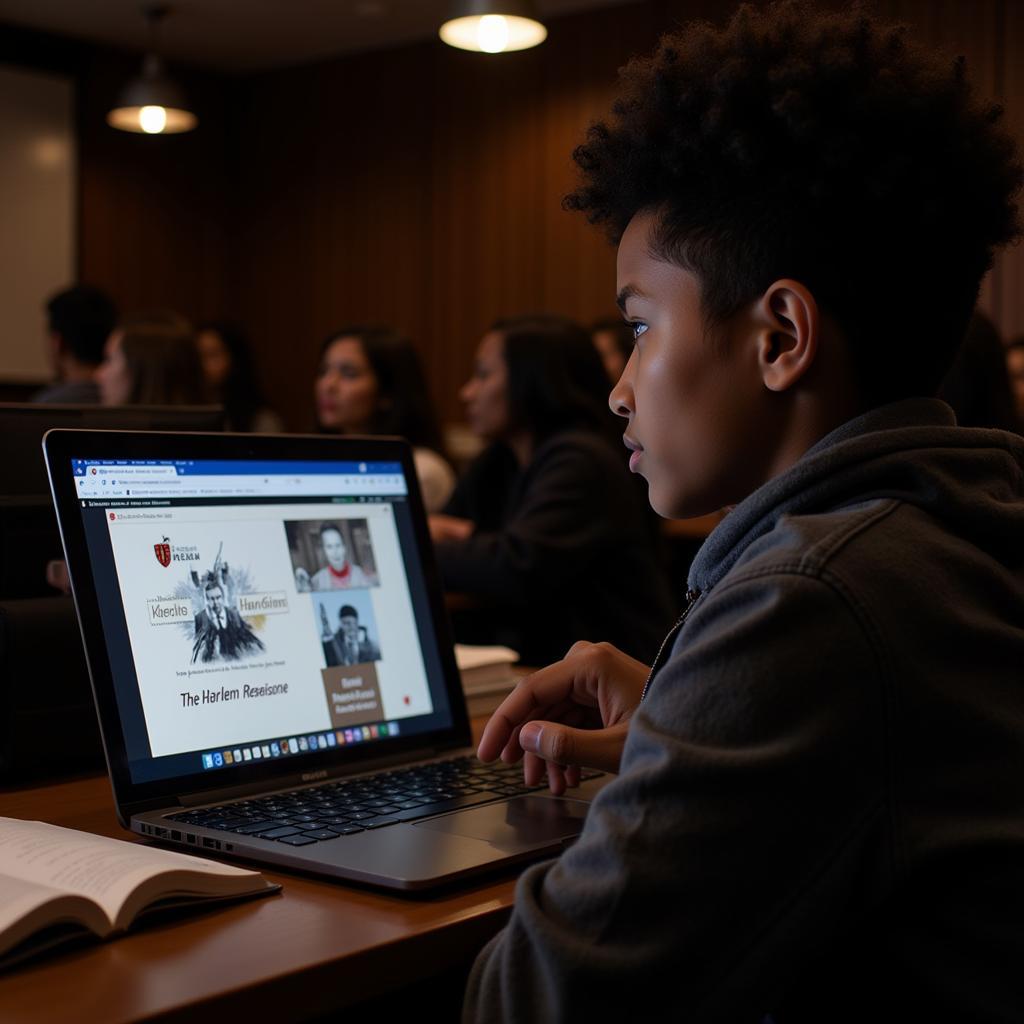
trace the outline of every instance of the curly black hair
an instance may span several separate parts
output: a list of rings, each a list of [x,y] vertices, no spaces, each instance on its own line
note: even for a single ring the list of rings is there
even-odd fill
[[[950,62],[909,44],[902,27],[877,24],[859,5],[844,13],[820,13],[799,0],[788,0],[759,10],[744,4],[723,30],[698,22],[662,39],[653,57],[634,60],[621,71],[622,90],[609,118],[590,127],[587,141],[573,152],[584,181],[563,203],[605,226],[616,242],[635,213],[652,210],[659,215],[651,243],[656,254],[693,272],[702,282],[702,311],[709,325],[723,322],[782,276],[802,281],[838,325],[847,343],[864,404],[935,392],[962,338],[995,249],[1020,235],[1016,201],[1023,174],[1012,138],[1000,127],[1002,110],[972,97],[962,57]]]

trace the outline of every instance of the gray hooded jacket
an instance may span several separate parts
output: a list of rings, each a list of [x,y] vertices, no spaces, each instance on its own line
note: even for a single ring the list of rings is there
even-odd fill
[[[699,594],[633,720],[619,775],[595,800],[579,842],[557,860],[530,868],[520,879],[512,922],[477,958],[466,997],[465,1020],[524,1022],[630,1020],[823,1022],[905,1020],[1024,1021],[1024,440],[1001,432],[960,429],[942,402],[915,399],[871,411],[826,436],[794,466],[734,508],[709,538],[691,568],[690,587]]]

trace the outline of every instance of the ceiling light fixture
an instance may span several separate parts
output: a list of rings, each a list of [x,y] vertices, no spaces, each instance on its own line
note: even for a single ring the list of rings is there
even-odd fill
[[[444,42],[454,47],[478,52],[497,53],[530,48],[543,42],[547,36],[547,29],[537,18],[532,0],[458,0],[450,17],[440,28],[439,35]]]
[[[159,24],[171,9],[167,6],[147,5],[142,9],[150,28],[150,51],[144,58],[141,77],[134,79],[123,91],[116,107],[107,114],[107,123],[118,130],[149,134],[166,134],[186,132],[195,128],[198,122],[196,115],[188,109],[184,96],[178,85],[165,76],[157,42]]]

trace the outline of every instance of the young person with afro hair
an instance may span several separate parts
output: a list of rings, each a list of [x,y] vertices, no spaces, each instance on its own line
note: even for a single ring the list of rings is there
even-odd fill
[[[790,3],[739,11],[724,29],[694,24],[624,70],[620,98],[575,154],[584,178],[566,204],[607,228],[618,245],[618,297],[637,344],[609,403],[623,418],[631,468],[647,479],[652,506],[665,517],[693,516],[732,506],[691,567],[686,608],[651,667],[602,644],[582,644],[520,685],[489,721],[478,751],[484,760],[525,758],[525,778],[564,793],[584,764],[617,773],[591,806],[582,835],[561,857],[523,873],[509,925],[483,950],[471,974],[463,1013],[468,1021],[643,1020],[817,1022],[892,1020],[1020,1021],[1024,1001],[1024,443],[1001,431],[960,428],[935,392],[962,339],[993,251],[1016,236],[1021,167],[996,109],[972,96],[962,64],[931,56],[857,9],[834,15]]]

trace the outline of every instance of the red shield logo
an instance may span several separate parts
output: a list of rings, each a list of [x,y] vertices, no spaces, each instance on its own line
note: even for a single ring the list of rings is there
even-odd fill
[[[171,554],[170,543],[158,543],[154,545],[154,549],[157,560],[165,568],[169,566],[171,559]]]

